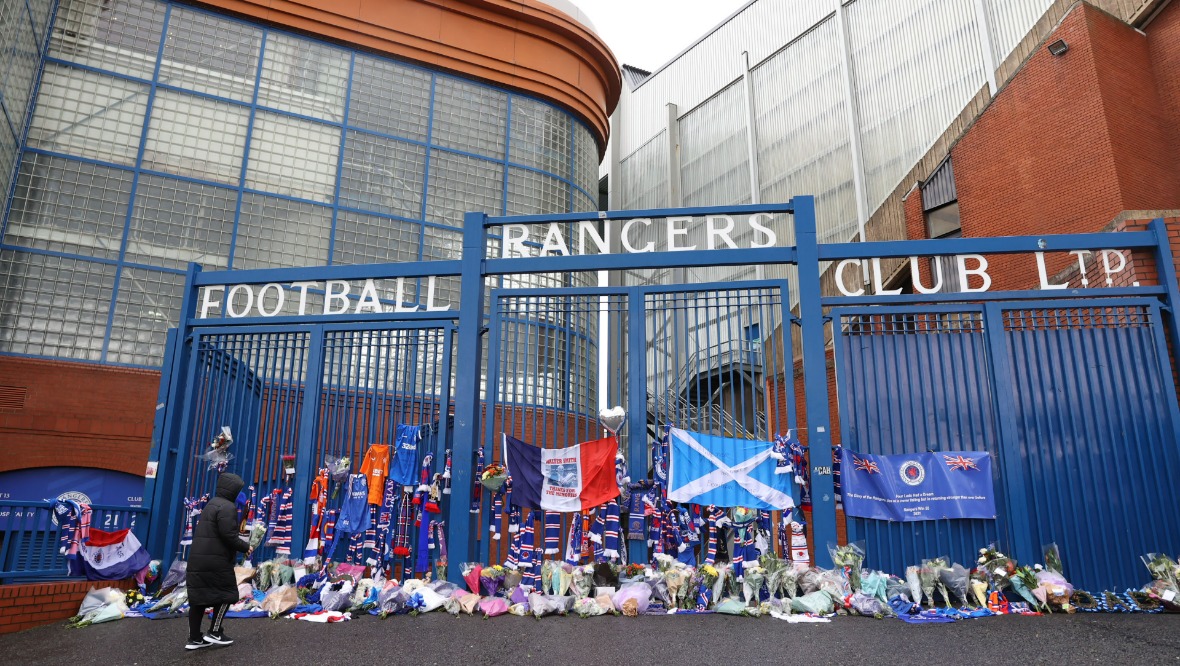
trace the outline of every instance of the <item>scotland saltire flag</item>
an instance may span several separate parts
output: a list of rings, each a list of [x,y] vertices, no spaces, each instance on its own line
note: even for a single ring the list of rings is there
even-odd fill
[[[88,580],[122,580],[130,577],[148,565],[151,558],[135,535],[128,529],[111,532],[90,528],[89,539],[80,545],[81,567]]]
[[[512,503],[520,507],[559,512],[575,512],[589,510],[617,497],[619,493],[615,472],[615,458],[619,447],[615,436],[562,448],[543,449],[504,434],[504,455],[512,481]]]
[[[789,510],[795,505],[791,495],[791,475],[776,474],[777,461],[772,457],[773,446],[771,442],[721,437],[671,428],[669,432],[670,447],[668,499],[676,502],[723,507],[745,507],[754,509]]]

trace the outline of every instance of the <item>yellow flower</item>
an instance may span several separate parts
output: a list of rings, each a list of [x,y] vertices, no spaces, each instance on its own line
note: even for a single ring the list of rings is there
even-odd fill
[[[717,576],[718,572],[716,568],[711,565],[706,564],[702,567],[702,571],[709,576]]]

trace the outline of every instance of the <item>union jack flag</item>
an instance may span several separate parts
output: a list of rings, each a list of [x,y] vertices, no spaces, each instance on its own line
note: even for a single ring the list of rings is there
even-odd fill
[[[961,455],[952,457],[952,456],[943,455],[944,458],[951,471],[957,471],[980,470],[974,461]]]
[[[853,456],[854,469],[872,474],[873,473],[881,473],[877,463],[864,458]]]

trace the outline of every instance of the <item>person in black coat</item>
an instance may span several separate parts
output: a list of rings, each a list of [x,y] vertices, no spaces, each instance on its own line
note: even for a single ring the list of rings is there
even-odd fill
[[[249,556],[251,552],[248,543],[239,538],[239,523],[235,501],[245,485],[243,478],[231,473],[224,473],[219,476],[215,496],[208,501],[195,528],[186,575],[189,604],[189,621],[190,633],[186,649],[193,650],[213,644],[228,645],[234,642],[222,632],[222,623],[228,607],[238,601],[238,591],[234,567],[237,552],[242,552]],[[210,607],[214,608],[213,621],[209,633],[202,635],[201,626],[205,611]]]

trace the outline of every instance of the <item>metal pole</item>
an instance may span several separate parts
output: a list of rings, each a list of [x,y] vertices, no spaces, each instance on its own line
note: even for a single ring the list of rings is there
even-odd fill
[[[857,209],[859,234],[862,242],[866,240],[865,229],[869,214],[867,199],[863,153],[860,132],[861,125],[856,95],[855,75],[853,69],[851,50],[851,40],[842,0],[835,0],[835,17],[841,55],[840,61],[846,99],[846,117],[850,141],[850,150],[853,162],[853,180]],[[864,278],[867,284],[867,274]]]
[[[485,223],[486,215],[482,213],[465,213],[461,276],[455,399],[455,427],[453,445],[452,490],[448,519],[448,537],[451,559],[457,562],[468,561],[473,556],[469,508],[473,481],[475,443],[479,435],[479,420],[482,358],[482,338],[484,303],[483,265],[486,243]],[[460,567],[454,566],[447,571],[450,581],[462,584]]]
[[[831,388],[828,381],[825,342],[825,325],[821,303],[820,265],[815,224],[814,199],[810,196],[800,196],[793,199],[797,246],[804,378],[810,460],[813,472],[820,468],[831,469],[833,457],[830,429],[829,393]],[[812,521],[812,543],[814,547],[816,565],[823,567],[831,567],[830,555],[824,545],[837,542],[837,533],[833,477],[829,473],[824,475],[813,473],[811,478],[813,506]]]

